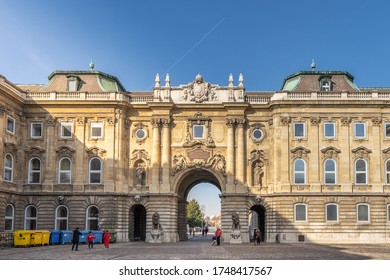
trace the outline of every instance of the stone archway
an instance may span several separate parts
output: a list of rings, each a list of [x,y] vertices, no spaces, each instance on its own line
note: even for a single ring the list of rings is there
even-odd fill
[[[221,177],[212,170],[196,168],[183,171],[179,179],[178,177],[176,183],[177,188],[176,189],[178,196],[178,211],[177,224],[179,240],[180,241],[188,240],[187,233],[187,197],[190,190],[195,186],[200,183],[209,183],[213,185],[219,189],[223,193],[225,188],[224,187],[224,182]]]
[[[260,229],[261,233],[261,240],[262,242],[266,241],[266,234],[267,236],[266,227],[266,210],[264,206],[260,205],[253,205],[250,209],[250,219],[249,223],[250,225],[251,235],[252,237],[255,229]]]
[[[130,209],[129,226],[129,240],[132,241],[145,241],[146,237],[146,209],[143,205],[139,204],[135,204],[137,205],[133,205]]]

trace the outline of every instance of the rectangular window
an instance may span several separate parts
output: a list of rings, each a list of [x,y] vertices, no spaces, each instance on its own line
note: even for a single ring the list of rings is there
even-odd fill
[[[103,123],[101,122],[91,122],[90,125],[90,132],[91,138],[102,138],[103,136]]]
[[[334,222],[338,221],[338,206],[335,204],[330,204],[326,205],[326,221],[329,222]]]
[[[193,128],[193,138],[196,139],[204,139],[204,125],[194,125]]]
[[[295,221],[306,221],[307,219],[306,214],[306,205],[302,204],[297,204],[299,205],[295,205]]]
[[[335,132],[335,123],[331,123],[327,122],[329,123],[324,123],[324,137],[328,139],[331,139],[336,137]]]
[[[294,138],[304,138],[305,136],[305,123],[301,122],[297,122],[299,123],[294,123]]]
[[[70,122],[62,122],[61,125],[60,137],[63,138],[71,138],[72,136],[72,123]]]
[[[385,134],[385,138],[390,138],[390,123],[385,123],[384,126],[385,131],[384,132]]]
[[[354,127],[355,138],[365,138],[366,136],[366,123],[356,123],[355,122]]]
[[[15,132],[15,119],[9,116],[7,116],[7,121],[6,128],[7,132],[14,134]]]
[[[68,83],[68,91],[76,91],[77,89],[77,81],[75,80],[69,80]]]
[[[390,222],[390,205],[387,205],[387,221]]]
[[[369,205],[365,204],[359,204],[357,207],[357,221],[360,222],[369,222]]]
[[[43,124],[41,123],[31,123],[31,138],[42,138],[42,130]]]

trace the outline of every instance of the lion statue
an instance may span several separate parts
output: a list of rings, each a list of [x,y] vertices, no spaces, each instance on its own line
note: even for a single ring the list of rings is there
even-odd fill
[[[156,212],[155,212],[152,217],[152,221],[153,229],[156,230],[162,230],[162,227],[159,220],[160,218],[159,214]]]
[[[234,212],[232,215],[232,228],[233,230],[238,229],[240,229],[240,222],[238,213]]]

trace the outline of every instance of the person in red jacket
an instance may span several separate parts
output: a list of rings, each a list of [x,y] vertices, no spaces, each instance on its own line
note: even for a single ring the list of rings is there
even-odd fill
[[[103,236],[103,242],[104,246],[108,249],[109,248],[110,234],[108,230],[106,230]]]
[[[88,247],[89,249],[93,249],[93,239],[95,239],[95,237],[90,230],[89,233],[87,237]]]
[[[220,244],[220,242],[222,234],[222,230],[218,227],[215,233],[216,238],[217,242],[217,246],[221,245]]]

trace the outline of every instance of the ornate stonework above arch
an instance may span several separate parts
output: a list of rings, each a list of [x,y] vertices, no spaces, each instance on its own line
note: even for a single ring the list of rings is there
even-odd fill
[[[386,148],[382,150],[382,154],[383,158],[386,158],[384,159],[389,158],[390,158],[390,147]]]
[[[88,156],[98,156],[102,158],[106,155],[106,150],[103,149],[96,146],[92,146],[94,147],[88,148],[87,147],[86,152]]]
[[[26,154],[32,156],[38,156],[43,154],[44,152],[45,154],[45,149],[42,149],[38,147],[32,147],[32,148],[25,150]]]
[[[354,158],[360,158],[369,159],[369,154],[373,152],[369,149],[365,147],[361,146],[358,147],[352,150],[352,152],[354,156]]]
[[[18,154],[17,153],[17,149],[18,150],[16,145],[14,143],[10,143],[6,142],[4,144],[4,154],[10,153],[14,155]]]
[[[252,150],[250,153],[249,158],[247,161],[247,165],[251,165],[256,161],[260,161],[267,165],[269,164],[269,160],[267,154],[264,150]]]
[[[73,155],[76,151],[76,150],[69,146],[64,145],[57,148],[56,151],[58,158],[67,157],[69,157],[73,159]]]
[[[183,92],[181,98],[182,101],[186,101],[190,102],[201,103],[208,101],[216,101],[218,100],[218,96],[216,94],[217,86],[213,86],[209,83],[204,81],[201,75],[199,73],[196,77],[195,81],[194,81],[183,87]]]
[[[338,156],[341,152],[340,150],[332,146],[331,146],[321,149],[322,155],[322,159],[329,158],[338,158]]]
[[[309,153],[311,152],[310,150],[302,146],[299,146],[292,149],[291,152],[293,155],[293,159],[298,158],[307,158]]]
[[[137,149],[133,151],[130,160],[130,166],[134,166],[134,163],[137,161],[141,160],[150,165],[151,160],[150,156],[149,156],[147,151],[143,149]]]
[[[171,171],[171,175],[174,176],[176,173],[185,169],[199,168],[204,169],[210,168],[220,172],[223,176],[226,176],[226,161],[224,157],[224,156],[219,153],[217,153],[211,157],[209,157],[206,161],[204,160],[198,159],[193,161],[189,161],[186,157],[180,154],[174,156],[173,159],[173,166]]]

